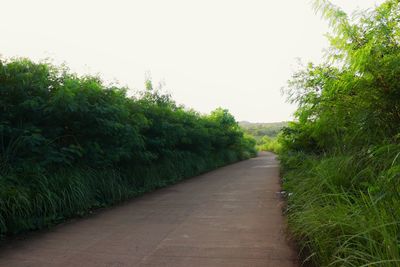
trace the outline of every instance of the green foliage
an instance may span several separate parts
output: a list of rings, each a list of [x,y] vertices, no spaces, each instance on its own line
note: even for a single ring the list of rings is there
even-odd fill
[[[266,136],[264,136],[257,142],[257,146],[256,147],[258,151],[270,151],[275,153],[279,153],[281,149],[281,144],[278,140],[278,138],[273,138]]]
[[[26,59],[0,60],[0,234],[10,234],[45,227],[69,217],[87,213],[90,209],[109,205],[151,190],[241,159],[255,155],[253,140],[244,135],[234,118],[227,110],[217,109],[209,115],[204,115],[177,105],[169,96],[152,87],[151,80],[146,80],[146,90],[136,98],[127,98],[125,88],[104,85],[98,77],[80,77],[46,63],[35,63]]]
[[[395,137],[400,130],[399,126],[400,118],[400,83],[398,79],[400,73],[399,32],[399,6],[397,0],[387,1],[375,10],[359,14],[352,20],[347,19],[341,11],[323,1],[322,8],[335,26],[335,35],[330,37],[331,43],[330,60],[321,65],[308,64],[305,69],[296,73],[290,83],[287,92],[291,101],[298,103],[299,107],[295,114],[298,120],[300,133],[306,131],[311,143],[316,142],[319,149],[324,150],[329,150],[333,148],[344,150],[350,147],[362,147],[379,142],[383,139]]]
[[[243,129],[246,133],[252,136],[258,141],[265,136],[273,138],[275,138],[282,129],[288,125],[288,122],[265,123],[253,123],[245,121],[243,121],[239,122],[239,124]]]
[[[281,146],[277,139],[278,134],[288,125],[288,122],[266,123],[252,123],[244,121],[238,123],[240,126],[247,135],[252,137],[256,144],[256,149],[259,151],[269,151],[277,153],[281,150]]]
[[[400,148],[398,144],[400,128],[400,46],[400,6],[398,0],[388,0],[375,9],[357,13],[350,17],[328,1],[317,1],[316,6],[330,22],[334,32],[329,37],[331,44],[327,61],[320,65],[309,64],[293,76],[286,91],[291,101],[297,103],[296,122],[289,124],[278,138],[281,145],[281,159],[284,175],[284,186],[287,192],[289,225],[295,236],[307,253],[307,260],[318,266],[400,266],[400,207],[399,160]]]

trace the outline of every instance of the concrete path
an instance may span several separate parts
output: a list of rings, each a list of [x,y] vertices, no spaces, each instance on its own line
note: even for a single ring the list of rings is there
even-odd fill
[[[278,173],[279,167],[272,153],[262,153],[259,157],[233,164],[146,195],[110,209],[105,210],[87,218],[74,220],[56,227],[48,231],[34,233],[25,240],[17,240],[0,247],[0,266],[36,266],[101,266],[171,266],[194,267],[222,266],[231,267],[239,266],[248,267],[256,266],[285,267],[297,266],[296,255],[286,241],[284,231],[284,220],[281,214],[281,202],[277,193],[280,189]]]

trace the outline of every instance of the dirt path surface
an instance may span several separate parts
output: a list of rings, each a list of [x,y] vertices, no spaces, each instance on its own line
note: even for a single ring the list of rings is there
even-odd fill
[[[15,240],[0,248],[0,266],[86,266],[173,266],[192,267],[223,266],[230,267],[241,266],[245,267],[260,266],[280,267],[297,266],[296,255],[286,241],[284,231],[284,220],[281,214],[281,202],[277,193],[280,189],[278,176],[279,166],[272,153],[262,153],[256,158],[230,165],[144,196],[86,218],[72,221],[55,227],[49,231],[31,234],[26,240]]]

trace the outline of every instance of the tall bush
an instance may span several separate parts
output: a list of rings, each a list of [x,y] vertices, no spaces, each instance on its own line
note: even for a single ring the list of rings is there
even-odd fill
[[[398,144],[400,128],[400,5],[398,0],[388,0],[376,8],[349,16],[328,1],[316,1],[316,7],[331,24],[333,31],[329,37],[331,44],[326,62],[319,65],[310,63],[294,75],[286,91],[291,101],[297,103],[296,121],[284,129],[280,137],[282,148],[281,158],[284,176],[284,186],[288,192],[288,212],[290,228],[306,253],[306,260],[312,262],[317,266],[400,266],[400,223],[398,211],[400,207],[399,159],[400,151]]]
[[[80,77],[63,68],[59,68],[47,63],[36,63],[26,59],[0,60],[0,234],[10,234],[48,226],[69,217],[84,214],[92,208],[105,206],[139,194],[250,156],[254,155],[254,143],[244,136],[233,116],[226,110],[219,108],[207,116],[176,104],[170,96],[152,88],[151,81],[146,81],[146,90],[136,97],[127,97],[125,88],[105,85],[98,77]]]

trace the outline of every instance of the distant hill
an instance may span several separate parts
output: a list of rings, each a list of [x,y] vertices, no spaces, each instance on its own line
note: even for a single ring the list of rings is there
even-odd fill
[[[246,121],[240,121],[239,124],[244,130],[247,133],[253,136],[258,140],[264,136],[268,136],[272,138],[276,137],[280,130],[288,125],[288,122],[284,122],[262,123],[254,123]]]

